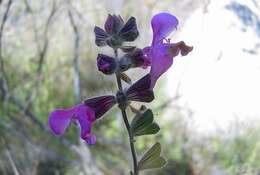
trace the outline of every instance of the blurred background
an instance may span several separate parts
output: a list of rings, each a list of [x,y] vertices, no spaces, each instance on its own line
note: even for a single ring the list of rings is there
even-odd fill
[[[136,145],[139,156],[157,140],[162,143],[163,153],[169,162],[163,169],[154,171],[145,171],[140,174],[163,175],[260,175],[260,106],[260,0],[254,0],[138,0],[38,0],[0,0],[0,165],[0,175],[69,175],[73,174],[88,175],[121,175],[128,174],[131,160],[126,132],[119,111],[115,108],[94,124],[93,133],[97,134],[97,145],[88,147],[79,139],[77,127],[72,125],[63,137],[57,138],[50,132],[47,122],[49,113],[55,108],[69,107],[89,97],[116,92],[115,76],[105,76],[96,70],[96,53],[112,54],[111,48],[96,48],[93,30],[95,25],[102,27],[109,13],[119,14],[126,20],[131,16],[136,17],[140,35],[135,43],[140,49],[150,44],[152,39],[150,21],[153,15],[162,11],[171,13],[177,16],[180,22],[178,30],[169,37],[175,42],[183,40],[189,45],[195,46],[193,52],[185,57],[175,57],[173,66],[160,80],[155,90],[156,99],[150,106],[156,115],[155,120],[160,124],[161,132],[155,136],[148,136],[138,139]],[[136,69],[128,73],[136,80],[150,70]]]

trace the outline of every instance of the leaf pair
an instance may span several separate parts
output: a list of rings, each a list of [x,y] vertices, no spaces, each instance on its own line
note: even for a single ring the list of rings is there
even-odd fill
[[[138,169],[141,170],[148,169],[159,168],[163,167],[166,163],[166,160],[162,157],[161,156],[161,147],[160,143],[157,142],[146,152],[142,158],[138,163]]]
[[[152,111],[149,109],[148,108],[145,112],[141,112],[135,116],[135,117],[131,123],[131,131],[134,137],[135,136],[148,135],[153,134],[157,134],[155,133],[159,132],[160,128],[157,123],[153,122],[154,119]]]

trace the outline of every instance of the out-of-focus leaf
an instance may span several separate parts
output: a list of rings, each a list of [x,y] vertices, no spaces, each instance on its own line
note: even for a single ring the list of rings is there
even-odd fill
[[[157,142],[146,152],[142,158],[138,163],[138,169],[140,170],[156,168],[160,168],[164,166],[166,164],[166,160],[162,157],[160,156],[161,152],[161,147],[160,143]]]
[[[152,124],[146,127],[136,131],[134,134],[136,136],[146,135],[155,134],[159,132],[160,128],[157,123],[152,123]]]
[[[153,121],[153,114],[151,110],[149,109],[142,113],[143,112],[141,112],[135,116],[131,123],[131,126],[132,132],[138,131],[136,130],[143,128],[141,127],[146,127],[150,125]]]
[[[134,136],[139,136],[143,135],[156,134],[160,129],[161,128],[157,124],[153,122],[153,114],[151,110],[149,109],[144,112],[141,112],[135,116],[131,123],[131,130]]]
[[[139,169],[139,170],[150,169],[161,168],[168,162],[162,157],[160,157],[150,162],[147,162],[142,165]]]

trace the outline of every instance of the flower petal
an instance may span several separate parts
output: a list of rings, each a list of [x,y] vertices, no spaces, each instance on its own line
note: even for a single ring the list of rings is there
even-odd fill
[[[90,145],[92,145],[96,143],[96,136],[94,134],[90,134],[86,139],[85,141]]]
[[[84,103],[84,104],[88,106],[92,109],[93,109],[95,113],[95,117],[98,119],[99,118],[104,114],[111,108],[116,104],[116,98],[114,96],[110,95],[111,96],[102,96],[89,99],[85,100]]]
[[[152,18],[151,24],[153,31],[153,40],[152,45],[158,44],[159,43],[165,38],[176,28],[177,28],[178,23],[178,19],[174,16],[168,13],[160,13],[156,15]]]
[[[185,56],[194,49],[192,48],[194,47],[188,46],[184,43],[186,42],[181,41],[180,42],[173,44],[172,45],[169,49],[169,53],[170,51],[172,55],[175,56],[177,56],[180,52],[182,56]]]
[[[173,45],[169,44],[161,44],[154,46],[151,50],[151,71],[150,70],[151,78],[151,88],[153,88],[154,87],[157,80],[160,76],[170,68],[173,62],[173,56],[174,56],[170,51],[169,53],[169,48]]]
[[[50,114],[48,122],[51,129],[54,133],[54,134],[59,135],[63,135],[66,129],[70,124],[72,118],[74,114],[75,110],[74,108],[69,108],[71,109],[57,109],[55,110]]]
[[[187,54],[193,50],[193,47],[188,46],[182,41],[181,41],[177,43],[164,43],[158,44],[151,48],[150,50],[151,68],[151,87],[154,87],[156,82],[158,78],[170,68],[173,63],[174,56],[175,58],[180,52],[182,56],[186,56]]]
[[[81,138],[86,141],[88,141],[88,140],[91,135],[91,128],[92,124],[95,120],[95,115],[93,110],[89,107],[83,104],[82,104],[80,105],[79,105],[77,110],[76,114],[75,114],[79,123],[81,131]]]

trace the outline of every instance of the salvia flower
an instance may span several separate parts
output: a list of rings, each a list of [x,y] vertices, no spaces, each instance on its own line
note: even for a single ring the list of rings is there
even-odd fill
[[[168,13],[159,13],[152,18],[151,24],[153,32],[153,36],[152,45],[143,49],[145,53],[146,57],[146,63],[151,66],[151,72],[150,70],[151,78],[151,88],[153,88],[158,78],[170,68],[173,63],[173,58],[179,54],[179,53],[183,56],[187,55],[191,50],[192,52],[193,47],[187,46],[183,41],[176,43],[172,43],[169,41],[171,40],[166,38],[171,32],[177,28],[178,24],[178,19],[174,16]]]
[[[76,121],[79,125],[81,131],[80,133],[80,137],[84,140],[90,145],[95,144],[96,140],[96,136],[93,134],[91,134],[91,128],[93,123],[112,107],[116,102],[115,97],[113,96],[100,96],[102,97],[98,97],[90,99],[85,101],[85,104],[79,104],[73,107],[65,109],[57,109],[52,112],[49,116],[49,125],[54,134],[60,136],[64,134],[66,129],[70,126],[71,122]]]
[[[121,16],[112,15],[108,15],[107,19],[104,26],[105,30],[101,28],[96,26],[94,29],[94,32],[96,37],[95,42],[97,46],[104,46],[108,45],[113,48],[117,48],[121,47],[124,41],[133,41],[138,37],[139,33],[137,29],[136,20],[134,17],[130,17],[128,21],[125,24]]]
[[[98,54],[97,59],[97,64],[98,70],[104,73],[105,74],[111,74],[115,72],[117,67],[117,63],[115,59],[115,58],[107,56],[107,55],[102,54]]]
[[[95,143],[96,141],[96,136],[92,134],[91,133],[91,128],[92,124],[96,119],[94,113],[94,111],[89,107],[83,104],[79,104],[71,108],[65,109],[57,109],[52,112],[49,117],[49,123],[50,127],[54,133],[55,134],[59,136],[64,134],[65,131],[71,123],[72,121],[76,121],[79,123],[81,132],[80,137],[84,140],[90,145]]]

